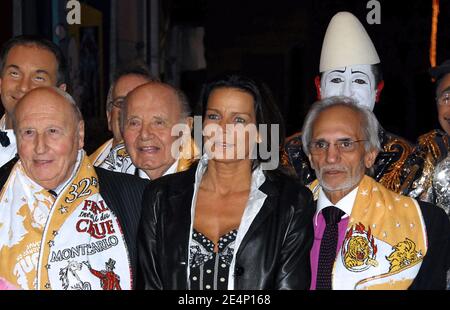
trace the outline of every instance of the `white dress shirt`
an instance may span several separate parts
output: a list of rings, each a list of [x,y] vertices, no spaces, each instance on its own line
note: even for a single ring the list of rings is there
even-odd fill
[[[341,217],[343,218],[347,217],[351,214],[356,197],[359,186],[358,186],[341,199],[335,204],[330,201],[324,192],[322,187],[320,187],[319,192],[317,203],[317,208],[316,213],[314,217],[314,223],[317,227],[317,215],[325,208],[330,206],[334,206],[338,208],[346,214]]]
[[[177,168],[179,160],[178,158],[169,168],[162,176],[163,176],[175,173],[177,172]],[[138,169],[136,168],[138,171],[138,176],[141,178],[150,180],[150,178],[142,169]]]
[[[6,132],[8,137],[10,141],[9,145],[5,147],[1,145],[0,146],[0,167],[4,165],[16,156],[17,150],[16,138],[12,129],[6,129],[6,125],[5,116],[3,116],[0,120],[0,130]]]

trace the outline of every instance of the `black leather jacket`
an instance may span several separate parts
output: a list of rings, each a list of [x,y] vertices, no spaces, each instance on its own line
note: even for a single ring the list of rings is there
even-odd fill
[[[310,191],[291,178],[275,172],[268,172],[264,183],[259,189],[267,195],[261,210],[255,218],[236,253],[234,289],[308,289],[310,285],[310,265],[309,254],[313,239],[312,217],[315,211]],[[196,164],[187,171],[163,177],[150,183],[144,194],[142,215],[138,235],[138,252],[137,289],[189,289],[187,273],[189,240],[191,219],[191,205],[194,187]]]

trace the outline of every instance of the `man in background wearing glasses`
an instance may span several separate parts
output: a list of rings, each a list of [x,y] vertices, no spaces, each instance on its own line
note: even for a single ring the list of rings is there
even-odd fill
[[[437,96],[438,111],[439,121],[442,128],[450,136],[450,60],[447,60],[440,66],[434,68],[430,70],[432,76],[437,79],[437,88],[436,92]]]
[[[152,76],[149,69],[143,65],[132,65],[123,68],[115,74],[108,93],[106,105],[106,109],[108,124],[108,130],[112,132],[113,137],[100,146],[94,153],[90,155],[90,159],[94,166],[98,166],[110,170],[118,172],[125,172],[127,166],[131,165],[131,160],[125,149],[119,123],[120,112],[124,101],[127,94],[139,86],[152,81],[158,81],[158,79]]]
[[[435,173],[436,166],[449,155],[450,145],[450,59],[435,67],[430,70],[430,76],[436,80],[436,100],[439,122],[442,128],[445,132],[439,129],[433,130],[420,136],[413,151],[407,160],[404,168],[412,181],[411,190],[408,194],[409,196],[436,204],[436,196],[433,189],[433,177]]]
[[[427,203],[419,202],[412,198],[395,193],[365,174],[372,167],[381,148],[378,134],[379,123],[371,110],[358,106],[354,99],[346,97],[331,97],[314,103],[304,122],[302,141],[304,150],[318,179],[310,185],[318,208],[313,219],[315,237],[311,253],[312,289],[445,289],[446,273],[450,266],[450,221],[442,209]]]

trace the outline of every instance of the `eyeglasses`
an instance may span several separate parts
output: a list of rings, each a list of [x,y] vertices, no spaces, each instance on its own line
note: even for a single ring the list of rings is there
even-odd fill
[[[120,110],[123,106],[125,101],[125,97],[118,97],[111,102],[109,103],[111,104],[115,107],[119,108]]]
[[[339,152],[344,153],[349,153],[355,151],[357,146],[357,143],[366,141],[368,140],[355,140],[355,141],[344,139],[346,140],[340,140],[335,143],[332,143],[322,140],[315,141],[310,143],[309,145],[309,149],[312,155],[320,155],[325,153],[329,148],[331,144],[332,144],[336,147]]]
[[[436,99],[439,105],[449,105],[450,103],[450,91],[446,91],[439,95]]]

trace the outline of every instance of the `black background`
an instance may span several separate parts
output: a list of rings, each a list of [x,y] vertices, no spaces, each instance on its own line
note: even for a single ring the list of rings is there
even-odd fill
[[[204,46],[207,65],[205,70],[180,72],[181,88],[189,95],[192,105],[196,104],[202,83],[208,78],[224,71],[237,70],[264,80],[272,88],[285,119],[288,135],[299,130],[309,107],[316,98],[314,78],[318,73],[319,61],[322,42],[328,23],[335,13],[345,10],[354,13],[365,27],[373,41],[380,57],[385,83],[380,102],[375,106],[375,112],[381,124],[386,130],[414,141],[419,135],[439,127],[434,99],[434,86],[428,74],[430,66],[429,56],[431,25],[432,0],[379,0],[381,7],[381,24],[370,25],[365,21],[369,11],[366,0],[288,0],[268,1],[258,0],[165,0],[160,2],[161,16],[172,25],[191,26],[201,26],[205,28]],[[25,33],[36,33],[51,36],[51,0],[25,0],[29,3],[36,2],[35,10],[23,12]],[[437,44],[437,64],[450,58],[450,0],[440,0],[440,9]],[[92,151],[108,137],[104,115],[97,118],[88,118],[86,147],[88,152]],[[12,35],[12,22],[11,9],[13,0],[2,0],[0,4],[0,45]],[[91,0],[85,2],[104,12],[104,47],[108,46],[109,1]],[[105,82],[109,79],[110,73],[106,67],[103,73]],[[105,63],[109,61],[109,50],[105,48]],[[108,83],[104,84],[103,94],[106,98]],[[90,125],[97,129],[89,131]],[[103,131],[97,132],[100,125]]]

